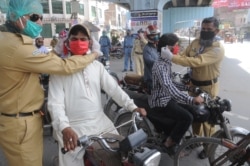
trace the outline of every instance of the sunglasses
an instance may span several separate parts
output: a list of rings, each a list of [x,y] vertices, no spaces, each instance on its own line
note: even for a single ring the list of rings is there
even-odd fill
[[[30,16],[30,20],[33,22],[35,22],[39,20],[39,19],[42,20],[43,20],[43,16],[39,16],[38,14],[31,14]]]

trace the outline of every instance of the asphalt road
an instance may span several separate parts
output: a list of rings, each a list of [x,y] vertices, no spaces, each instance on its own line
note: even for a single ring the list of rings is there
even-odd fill
[[[250,60],[249,51],[250,43],[246,42],[242,44],[238,43],[234,44],[225,44],[226,56],[222,64],[221,75],[219,79],[220,83],[220,92],[219,94],[221,98],[226,98],[231,99],[232,103],[232,112],[226,113],[224,115],[230,119],[231,125],[236,126],[240,126],[250,130],[250,119],[249,108],[250,90],[249,86],[250,78]],[[53,161],[57,155],[58,148],[53,138],[49,134],[49,130],[44,134],[48,134],[44,138],[44,166],[53,166]],[[126,73],[122,73],[123,67],[123,59],[111,59],[110,63],[111,67],[111,71],[116,72],[121,79]],[[167,165],[172,165],[173,161],[167,154],[163,154],[162,159],[160,166]],[[3,155],[0,149],[0,166],[7,166],[6,161],[3,156]],[[179,72],[185,70],[185,68],[179,66],[173,65],[173,71]],[[195,154],[190,158],[189,163],[197,159],[197,154]],[[191,163],[187,164],[186,162],[180,165],[192,166],[195,165]],[[200,165],[205,165],[204,162],[206,161],[201,161]]]

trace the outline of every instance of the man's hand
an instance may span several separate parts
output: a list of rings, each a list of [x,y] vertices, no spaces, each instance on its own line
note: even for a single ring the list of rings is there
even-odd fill
[[[74,130],[70,127],[68,127],[62,130],[64,131],[62,131],[63,137],[64,149],[68,151],[70,150],[74,150],[77,146],[77,143],[78,137]]]
[[[141,38],[140,39],[144,38],[144,33],[140,33],[137,35]]]
[[[193,103],[197,104],[198,105],[203,103],[204,101],[204,99],[200,96],[195,97],[193,99]]]
[[[134,110],[133,111],[139,112],[141,116],[145,117],[147,114],[146,110],[143,108],[137,108]]]
[[[164,59],[172,60],[173,55],[171,51],[169,49],[167,45],[166,47],[162,47],[161,50],[161,57]]]
[[[92,48],[92,52],[94,53],[98,53],[96,55],[98,56],[95,58],[99,58],[98,57],[103,55],[102,51],[101,53],[100,45],[93,37],[92,42],[93,40]]]

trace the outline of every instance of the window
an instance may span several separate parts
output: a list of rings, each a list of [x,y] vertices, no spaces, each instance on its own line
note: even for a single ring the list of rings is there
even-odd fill
[[[66,2],[66,14],[71,14],[71,2]]]
[[[84,4],[79,4],[79,13],[80,15],[84,15]]]
[[[43,13],[49,13],[49,5],[48,0],[45,0],[41,1],[41,3],[43,7]]]
[[[62,30],[66,28],[65,24],[63,23],[54,24],[56,25],[56,33],[58,33],[62,31]]]
[[[41,36],[43,36],[45,38],[51,38],[52,37],[52,33],[51,24],[43,24],[43,31],[41,32]]]
[[[93,6],[91,6],[91,15],[92,17],[96,17],[96,8]]]
[[[0,2],[0,14],[2,12],[3,13],[7,13],[8,8],[9,0],[0,0],[3,2]]]
[[[58,14],[63,14],[63,10],[62,1],[53,1],[52,3],[52,7],[53,13]]]
[[[102,18],[102,10],[101,9],[97,9],[99,10],[99,18]]]

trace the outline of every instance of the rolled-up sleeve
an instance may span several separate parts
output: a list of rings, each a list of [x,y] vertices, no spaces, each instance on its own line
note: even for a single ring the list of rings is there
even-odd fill
[[[12,62],[12,65],[15,66],[16,70],[19,70],[25,72],[25,71],[29,72],[31,71],[39,73],[56,74],[71,74],[76,72],[84,68],[89,64],[96,58],[93,54],[82,56],[72,56],[66,59],[62,59],[52,52],[50,52],[47,54],[41,54],[34,49],[34,46],[30,45],[24,45],[19,47],[15,50]]]

